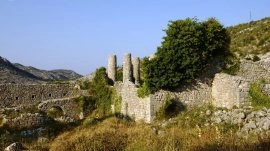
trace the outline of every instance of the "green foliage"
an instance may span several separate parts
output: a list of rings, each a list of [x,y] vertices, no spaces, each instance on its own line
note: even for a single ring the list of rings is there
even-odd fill
[[[167,116],[167,112],[166,112],[168,108],[168,107],[172,105],[172,100],[168,94],[165,99],[165,103],[164,104],[159,110],[158,112],[157,110],[156,117],[158,119],[165,119]]]
[[[50,117],[54,118],[58,118],[64,115],[64,113],[62,109],[60,107],[56,106],[51,108],[47,111],[47,115]]]
[[[81,81],[79,82],[80,88],[80,89],[85,90],[86,90],[90,89],[91,85],[91,81],[89,80],[84,80],[86,81]]]
[[[249,94],[251,97],[252,106],[256,108],[256,109],[260,109],[264,107],[265,107],[269,108],[270,106],[270,97],[263,93],[260,86],[262,84],[266,81],[262,80],[260,82],[256,83],[252,83],[250,87]]]
[[[223,72],[231,75],[236,75],[240,68],[240,60],[233,57],[231,57],[227,59],[226,66],[227,64],[226,68],[223,69]]]
[[[82,112],[87,115],[88,114],[92,112],[95,108],[95,99],[91,96],[81,96],[79,97],[74,99],[75,102],[78,103],[79,107],[79,112]]]
[[[123,81],[123,67],[119,67],[117,68],[116,81]]]
[[[139,97],[143,98],[150,95],[151,92],[150,91],[146,84],[147,83],[143,83],[141,87],[137,90],[137,93]]]
[[[184,20],[180,20],[172,21],[168,24],[168,28],[169,29],[165,30],[166,34],[163,41],[161,46],[157,48],[157,51],[154,58],[148,61],[144,58],[144,63],[142,64],[144,72],[144,79],[147,85],[151,91],[156,91],[160,89],[167,89],[172,90],[177,88],[183,83],[190,82],[196,78],[198,73],[202,71],[206,65],[210,63],[213,58],[217,56],[225,56],[229,53],[228,49],[230,41],[229,35],[224,27],[217,21],[213,17],[204,22],[199,22],[195,19],[189,19]]]
[[[100,67],[102,68],[97,69],[94,77],[91,84],[91,91],[93,92],[96,102],[96,104],[95,105],[98,112],[99,116],[105,116],[111,114],[111,108],[113,92],[113,88],[109,86],[109,79],[106,73],[106,69],[104,67]]]
[[[270,31],[269,33],[270,25],[270,18],[265,18],[257,21],[253,21],[249,23],[240,24],[235,26],[229,27],[227,28],[229,32],[231,37],[231,41],[230,50],[235,54],[236,54],[241,57],[244,57],[251,54],[257,55],[255,54],[263,54],[270,51],[270,43],[269,45],[270,39]]]
[[[115,89],[112,89],[112,101],[114,102],[112,102],[114,106],[114,114],[119,114],[121,111],[121,106],[122,100],[121,96],[117,95],[117,94]]]
[[[95,118],[90,116],[84,120],[82,124],[84,126],[89,126],[94,125],[98,123],[98,120]]]

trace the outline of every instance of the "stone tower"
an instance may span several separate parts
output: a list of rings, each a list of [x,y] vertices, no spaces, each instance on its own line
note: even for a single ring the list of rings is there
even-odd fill
[[[117,64],[117,60],[116,55],[110,55],[108,61],[108,67],[107,71],[108,77],[111,81],[112,79],[113,84],[116,80],[116,76]]]
[[[135,80],[135,84],[136,86],[140,86],[140,59],[137,57],[136,56],[133,60],[133,75]]]
[[[123,68],[123,83],[125,83],[129,81],[132,81],[132,68],[131,59],[131,55],[129,52],[127,55],[126,53],[124,57]]]

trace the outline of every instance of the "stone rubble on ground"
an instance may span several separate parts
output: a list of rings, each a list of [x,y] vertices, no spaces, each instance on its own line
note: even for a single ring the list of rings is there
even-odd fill
[[[250,109],[242,109],[222,110],[218,110],[214,112],[213,113],[210,119],[212,125],[215,124],[228,124],[239,125],[240,129],[239,132],[240,134],[257,133],[261,133],[266,131],[270,131],[270,109],[263,108],[263,109],[257,111],[253,111]]]

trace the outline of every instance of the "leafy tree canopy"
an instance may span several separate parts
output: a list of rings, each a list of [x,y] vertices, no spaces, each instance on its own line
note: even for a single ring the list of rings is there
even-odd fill
[[[111,106],[112,94],[113,92],[109,85],[109,79],[106,72],[106,68],[102,67],[100,68],[99,68],[95,71],[95,75],[91,83],[91,87],[90,85],[91,90],[95,97],[96,103],[97,104],[95,104],[99,114],[102,116],[109,115],[111,112]]]
[[[165,30],[166,34],[163,38],[162,45],[158,47],[154,58],[150,60],[144,59],[143,63],[144,79],[146,84],[151,91],[156,91],[160,89],[167,89],[171,90],[179,87],[183,83],[189,82],[193,80],[204,68],[212,59],[218,55],[225,55],[229,52],[228,50],[230,42],[230,37],[226,30],[216,19],[212,18],[202,22],[198,22],[196,18],[189,18],[182,20],[170,21],[168,25],[168,29]]]

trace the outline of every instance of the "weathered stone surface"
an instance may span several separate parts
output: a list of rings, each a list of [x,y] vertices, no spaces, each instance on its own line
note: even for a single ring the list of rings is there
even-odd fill
[[[212,115],[210,119],[210,123],[215,124],[220,124],[224,123],[231,124],[239,126],[240,130],[239,130],[238,134],[243,136],[248,133],[257,133],[266,132],[270,130],[270,116],[267,111],[270,109],[262,109],[257,111],[253,111],[249,109],[232,109],[232,110],[225,111],[227,110],[221,110],[215,111]]]
[[[139,74],[140,76],[139,69],[139,58],[135,58],[134,62],[133,63],[134,71],[132,71],[132,69],[131,54],[126,54],[124,58],[123,71],[123,82],[116,82],[114,86],[116,89],[117,93],[121,96],[122,100],[121,105],[121,113],[124,115],[134,119],[135,121],[142,120],[146,122],[151,122],[155,117],[156,113],[163,104],[166,96],[166,92],[165,91],[161,91],[149,96],[149,97],[144,98],[140,98],[137,96],[137,92],[138,88],[137,87],[139,84]],[[132,77],[136,78],[135,79],[135,83],[132,82]]]
[[[127,55],[126,53],[124,57],[123,70],[123,80],[124,84],[126,82],[132,81],[132,66],[131,59],[131,55],[129,52]]]
[[[223,107],[227,108],[240,107],[248,106],[250,105],[249,98],[249,93],[248,93],[250,85],[250,82],[243,78],[238,76],[232,76],[224,73],[220,73],[215,75],[212,86],[212,93],[213,99],[212,104],[217,107]]]
[[[140,59],[137,57],[136,56],[133,60],[132,64],[133,66],[133,76],[135,81],[135,85],[137,86],[140,86]]]
[[[41,127],[52,122],[52,119],[39,113],[32,114],[30,113],[23,113],[25,114],[21,114],[21,116],[13,119],[6,119],[4,120],[4,124],[8,125],[11,128],[21,129],[26,128],[30,128]]]
[[[209,104],[212,99],[211,92],[211,88],[207,83],[199,81],[196,81],[191,87],[187,88],[185,87],[180,90],[177,92],[170,92],[170,95],[176,100],[180,102],[188,107],[197,107],[202,106],[206,104]]]
[[[109,55],[108,66],[107,70],[108,78],[114,82],[116,81],[116,76],[117,64],[117,60],[116,55],[111,55],[110,57]]]
[[[79,90],[74,88],[75,86],[76,85],[68,84],[44,84],[28,85],[10,84],[6,84],[4,85],[0,85],[0,108],[6,108],[10,107],[23,106],[36,105],[43,101],[47,100],[72,97],[80,95],[80,91]]]
[[[80,109],[79,104],[75,102],[73,98],[62,98],[64,99],[59,99],[47,100],[42,102],[38,105],[38,109],[42,111],[46,112],[52,108],[55,107],[61,108],[64,114],[64,115],[70,117],[74,119],[79,119],[80,113],[81,113],[79,109]]]

